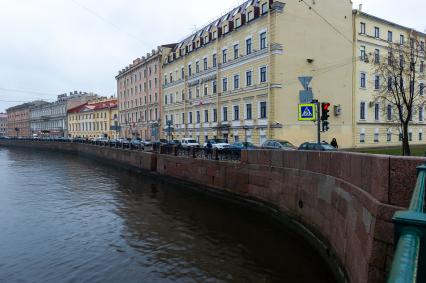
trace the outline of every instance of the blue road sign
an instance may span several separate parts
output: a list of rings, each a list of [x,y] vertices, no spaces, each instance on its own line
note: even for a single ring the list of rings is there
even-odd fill
[[[316,105],[312,103],[308,103],[310,104],[299,104],[298,109],[299,116],[298,119],[300,121],[315,121],[316,119]]]

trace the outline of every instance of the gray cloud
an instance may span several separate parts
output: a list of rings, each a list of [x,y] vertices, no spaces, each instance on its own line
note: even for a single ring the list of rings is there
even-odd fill
[[[28,0],[12,1],[0,0],[0,111],[18,103],[14,101],[29,101],[35,99],[54,99],[57,94],[74,90],[91,91],[104,95],[115,94],[115,76],[118,70],[130,63],[134,58],[142,56],[157,46],[166,43],[176,42],[224,12],[240,2],[231,0],[187,0],[175,1],[171,0],[159,1],[135,0]],[[364,11],[423,31],[426,27],[422,20],[422,12],[426,5],[417,0],[405,0],[403,6],[399,0],[365,0]],[[10,89],[30,91],[28,93],[11,91]],[[356,5],[361,1],[355,1]]]

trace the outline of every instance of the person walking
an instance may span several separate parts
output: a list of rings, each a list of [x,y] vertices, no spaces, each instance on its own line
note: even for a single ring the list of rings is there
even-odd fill
[[[333,138],[330,145],[337,149],[338,149],[338,144],[336,138]]]

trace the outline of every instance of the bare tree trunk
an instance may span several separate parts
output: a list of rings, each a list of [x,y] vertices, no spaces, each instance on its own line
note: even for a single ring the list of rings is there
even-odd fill
[[[403,132],[402,147],[403,155],[406,156],[411,156],[411,152],[409,143],[408,128],[408,123],[403,123]]]

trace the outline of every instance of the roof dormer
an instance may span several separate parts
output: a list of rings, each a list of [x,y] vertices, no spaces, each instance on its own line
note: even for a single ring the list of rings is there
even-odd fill
[[[202,35],[203,45],[204,43],[204,45],[209,43],[211,40],[211,33],[208,31],[204,31]]]
[[[245,24],[245,15],[240,13],[241,12],[237,12],[234,17],[233,20],[235,30],[236,29],[237,29],[243,25]]]
[[[259,16],[259,7],[253,5],[253,1],[251,1],[247,4],[246,9],[246,21],[249,22],[253,20]]]
[[[234,26],[234,24],[232,20],[225,20],[224,22],[223,20],[221,27],[222,27],[222,31],[223,35],[224,35],[232,31]]]
[[[214,26],[211,31],[211,39],[212,41],[218,39],[222,34],[222,28],[217,26]]]

